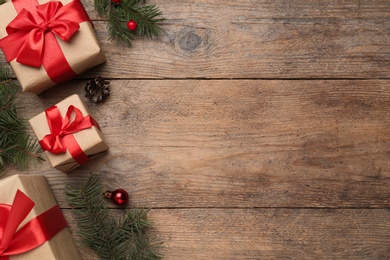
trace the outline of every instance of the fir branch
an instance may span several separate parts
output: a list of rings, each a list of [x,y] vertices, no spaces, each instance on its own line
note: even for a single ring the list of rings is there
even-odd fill
[[[0,0],[0,5],[5,3],[5,0]]]
[[[25,121],[18,116],[17,112],[17,108],[15,104],[17,91],[17,86],[11,78],[8,70],[0,67],[0,175],[5,173],[5,165],[9,164],[14,165],[19,168],[24,169],[28,167],[31,161],[42,160],[39,153],[41,151],[39,143],[29,135],[26,131]]]
[[[145,5],[145,0],[123,0],[118,3],[114,3],[110,0],[94,0],[95,8],[99,15],[107,18],[107,29],[109,33],[109,40],[116,40],[118,44],[131,45],[131,42],[137,37],[148,37],[152,38],[159,35],[162,30],[160,25],[165,19],[161,17],[162,13],[156,5]],[[138,26],[135,32],[131,31],[127,28],[127,22],[130,20],[135,20]]]
[[[95,250],[101,259],[161,259],[161,255],[156,251],[161,244],[152,244],[146,236],[146,232],[152,224],[147,219],[147,210],[137,209],[133,209],[126,212],[117,222],[115,218],[110,216],[108,207],[102,198],[103,191],[100,180],[96,175],[92,175],[83,188],[69,187],[66,191],[68,204],[73,207],[73,211],[79,228],[80,243]]]

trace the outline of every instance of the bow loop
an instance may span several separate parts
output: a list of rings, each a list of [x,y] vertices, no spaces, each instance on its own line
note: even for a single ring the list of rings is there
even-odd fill
[[[78,31],[80,27],[79,24],[68,20],[54,20],[47,23],[48,30],[52,32],[62,40],[65,41],[69,41],[72,36]]]
[[[84,129],[82,125],[84,118],[82,112],[77,108],[72,105],[70,106],[69,106],[65,117],[63,121],[62,130],[65,135],[74,133]],[[75,115],[73,119],[72,117],[73,113]]]
[[[22,9],[14,19],[10,22],[6,28],[8,35],[10,35],[19,31],[30,31],[36,28],[37,23],[33,16],[31,12],[25,9]]]

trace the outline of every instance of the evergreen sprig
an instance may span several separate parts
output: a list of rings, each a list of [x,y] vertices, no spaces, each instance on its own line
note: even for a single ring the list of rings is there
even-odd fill
[[[80,243],[91,248],[96,251],[100,259],[110,259],[114,260],[121,259],[144,260],[161,259],[162,256],[157,251],[160,244],[153,244],[146,235],[146,231],[150,228],[152,224],[147,218],[147,210],[139,209],[132,209],[128,211],[118,220],[111,216],[108,208],[102,197],[103,191],[101,182],[97,175],[92,175],[83,188],[69,187],[66,191],[68,204],[72,206],[79,230],[78,233],[80,237]]]
[[[131,45],[131,42],[137,37],[148,37],[153,38],[154,36],[158,36],[162,29],[161,29],[160,25],[165,19],[161,17],[162,13],[155,4],[150,5],[146,5],[144,0],[123,0],[115,3],[111,0],[94,0],[95,8],[99,15],[107,18],[107,27],[109,34],[109,40],[115,40],[120,44]],[[135,31],[130,31],[127,27],[127,22],[130,20],[135,20],[138,26]]]
[[[14,165],[19,168],[23,169],[29,166],[30,161],[35,160],[42,160],[39,153],[41,151],[39,143],[34,139],[33,140],[26,131],[25,121],[18,116],[15,103],[17,91],[17,85],[11,78],[8,70],[0,67],[0,176],[5,172],[4,167],[8,164]]]
[[[0,5],[5,3],[5,0],[0,0]]]

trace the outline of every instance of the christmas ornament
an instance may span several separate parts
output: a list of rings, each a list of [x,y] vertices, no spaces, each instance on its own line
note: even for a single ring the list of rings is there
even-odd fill
[[[66,188],[67,200],[73,209],[72,212],[77,222],[78,232],[81,244],[88,246],[96,252],[100,259],[143,259],[154,260],[161,259],[162,255],[158,251],[161,243],[152,242],[146,231],[152,226],[151,222],[147,219],[148,210],[134,208],[130,210],[126,210],[124,215],[118,218],[117,213],[111,215],[111,211],[103,200],[102,195],[103,191],[100,179],[97,175],[93,174],[88,180],[86,184],[81,187]]]
[[[104,102],[106,99],[110,94],[109,86],[109,82],[108,82],[100,77],[98,77],[88,82],[85,87],[85,93],[86,91],[85,97],[92,100],[97,103],[100,102]]]
[[[117,189],[113,191],[105,191],[103,195],[104,195],[104,197],[109,199],[112,200],[113,203],[119,206],[123,206],[123,205],[127,204],[128,200],[129,197],[127,192],[123,189]]]
[[[127,28],[131,31],[135,31],[136,30],[138,26],[136,21],[134,20],[129,20],[127,24]]]
[[[112,0],[112,3],[117,4],[122,2],[122,0]]]

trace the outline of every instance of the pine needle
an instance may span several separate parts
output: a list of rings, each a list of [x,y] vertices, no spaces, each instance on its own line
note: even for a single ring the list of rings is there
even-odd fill
[[[91,175],[85,186],[81,188],[69,187],[66,191],[68,204],[73,207],[73,212],[77,221],[78,229],[78,234],[82,245],[87,246],[96,251],[100,259],[131,259],[144,260],[161,259],[162,255],[157,250],[161,244],[153,244],[148,239],[145,232],[151,227],[152,223],[147,218],[147,210],[139,209],[132,209],[128,211],[118,220],[110,216],[109,211],[106,204],[102,198],[103,191],[100,179],[95,175]]]
[[[0,5],[5,3],[5,0],[0,0]]]
[[[11,78],[8,70],[0,67],[0,176],[5,173],[5,166],[9,164],[21,169],[26,169],[29,165],[31,161],[42,160],[40,156],[41,149],[39,143],[26,132],[25,120],[18,117],[16,104],[15,103],[17,92],[17,86]]]
[[[137,37],[148,37],[152,38],[159,35],[162,30],[160,25],[165,19],[161,17],[162,13],[156,5],[146,5],[145,1],[137,0],[123,0],[119,3],[112,3],[112,1],[100,0],[94,0],[95,8],[99,15],[107,18],[107,29],[109,33],[109,40],[116,40],[118,44],[123,44],[131,46],[131,42]],[[135,31],[130,31],[127,27],[127,22],[130,20],[135,20],[138,26]]]

